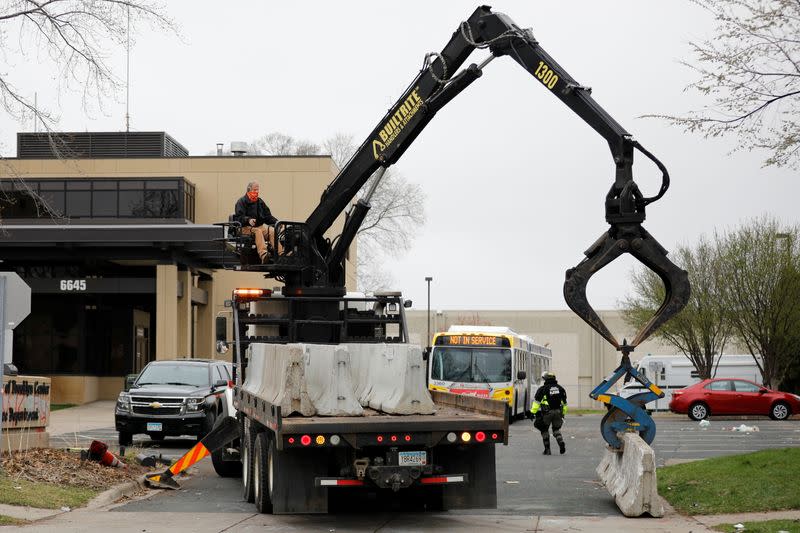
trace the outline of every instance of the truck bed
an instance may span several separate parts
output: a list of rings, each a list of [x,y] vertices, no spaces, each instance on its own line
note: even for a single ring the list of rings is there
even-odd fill
[[[476,430],[501,431],[503,435],[503,441],[507,444],[507,430],[508,424],[506,404],[501,401],[436,391],[430,391],[436,407],[435,413],[428,415],[393,415],[366,408],[363,416],[319,416],[305,417],[297,415],[286,417],[280,417],[280,408],[253,397],[246,391],[241,390],[238,396],[237,408],[264,424],[283,435],[311,433],[358,433],[472,431]]]

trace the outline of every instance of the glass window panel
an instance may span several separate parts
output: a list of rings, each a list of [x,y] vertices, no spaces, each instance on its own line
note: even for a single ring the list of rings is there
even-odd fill
[[[53,211],[56,216],[63,216],[65,209],[65,192],[61,191],[41,191],[41,199],[46,203],[50,210]],[[49,216],[43,213],[42,216]]]
[[[88,191],[68,191],[66,198],[66,215],[70,217],[89,217],[91,213],[91,193]]]
[[[175,180],[161,180],[155,181],[146,181],[146,188],[150,190],[155,189],[178,189],[178,182]]]
[[[116,217],[117,211],[117,191],[94,191],[92,199],[92,217]]]
[[[27,193],[19,191],[7,194],[8,202],[4,201],[3,216],[7,218],[37,218],[38,214],[37,207],[34,198]]]
[[[119,193],[119,216],[123,217],[142,216],[137,213],[141,213],[144,206],[144,191],[127,191],[121,190]]]
[[[152,218],[177,218],[178,212],[177,191],[173,190],[164,190],[162,191],[145,191],[144,197],[145,201],[145,208],[140,216]]]
[[[14,182],[11,180],[0,180],[0,190],[3,191],[10,191],[14,189]]]
[[[732,385],[731,381],[727,380],[723,380],[719,381],[715,381],[708,384],[703,388],[716,391],[732,391]]]
[[[144,182],[137,180],[119,180],[119,188],[128,190],[135,189],[139,190],[144,188]]]
[[[66,182],[66,186],[67,190],[89,190],[91,187],[91,180],[72,180]]]
[[[115,190],[117,187],[117,180],[93,180],[93,186],[94,190]]]
[[[45,190],[64,190],[64,182],[59,180],[43,180],[39,182],[40,184],[40,189],[44,191]]]
[[[760,388],[754,384],[748,382],[742,381],[734,381],[735,388],[737,392],[745,392],[754,393],[759,392]]]

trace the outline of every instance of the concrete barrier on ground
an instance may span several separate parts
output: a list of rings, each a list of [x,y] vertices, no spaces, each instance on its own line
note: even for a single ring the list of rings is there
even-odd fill
[[[425,383],[426,365],[422,358],[421,348],[415,345],[401,344],[347,344],[351,357],[351,368],[357,396],[361,405],[380,411],[392,414],[433,414],[435,407]]]
[[[607,450],[597,469],[598,476],[609,492],[615,499],[617,505],[624,515],[630,517],[637,517],[647,513],[654,517],[662,517],[664,513],[664,508],[657,491],[657,484],[655,455],[653,449],[635,433],[620,434],[624,445],[622,451]]]

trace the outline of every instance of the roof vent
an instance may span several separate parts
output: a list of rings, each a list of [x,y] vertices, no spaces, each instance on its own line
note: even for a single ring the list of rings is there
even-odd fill
[[[246,142],[236,141],[232,141],[231,144],[231,153],[235,156],[244,156],[248,151],[248,145]]]

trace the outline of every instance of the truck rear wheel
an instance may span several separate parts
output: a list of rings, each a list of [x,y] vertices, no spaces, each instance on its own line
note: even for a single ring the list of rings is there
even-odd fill
[[[255,438],[255,442],[253,462],[253,476],[252,480],[254,488],[254,502],[259,513],[272,513],[271,491],[269,485],[268,450],[272,448],[273,444],[267,436],[267,432],[261,432]]]
[[[244,418],[242,423],[241,436],[242,481],[243,499],[249,503],[254,503],[254,485],[253,481],[255,436],[252,434],[249,419]]]

